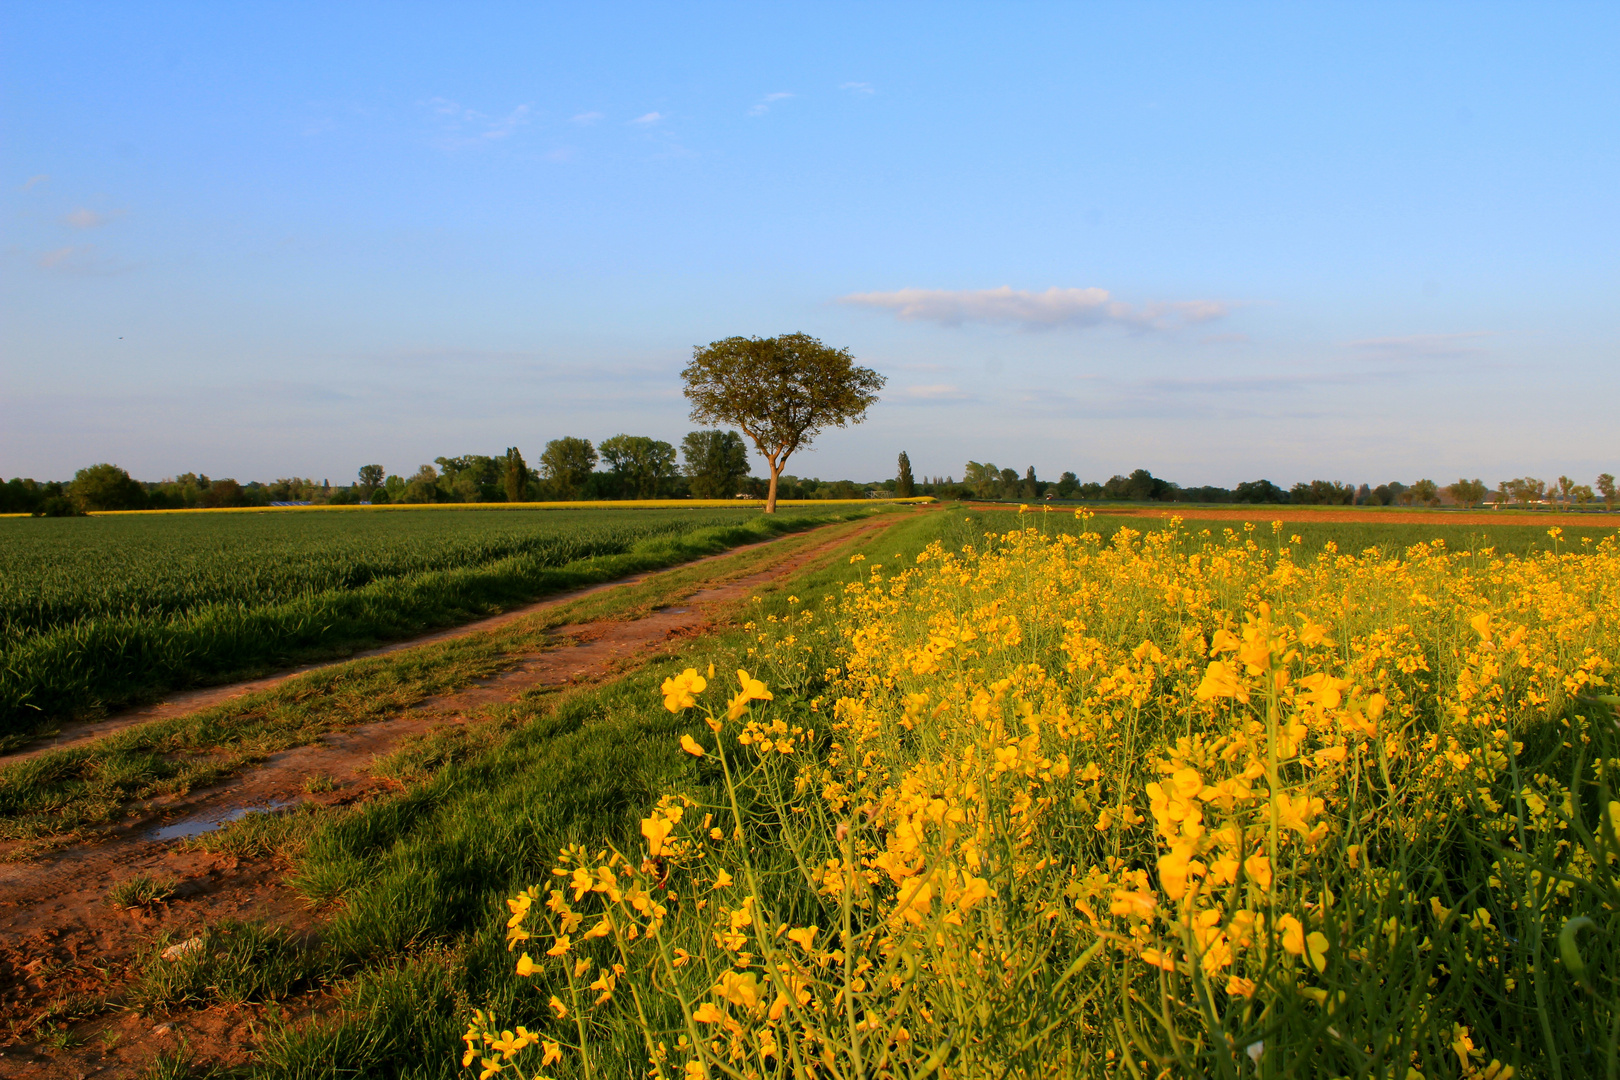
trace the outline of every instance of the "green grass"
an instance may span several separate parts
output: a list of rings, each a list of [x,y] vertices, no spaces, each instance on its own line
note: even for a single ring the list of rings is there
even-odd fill
[[[284,810],[248,813],[218,829],[202,833],[184,841],[185,849],[244,858],[290,858],[302,852],[310,836],[323,825],[323,817],[350,812],[343,809],[330,810],[308,801]]]
[[[107,896],[109,903],[118,908],[143,907],[166,900],[173,893],[176,882],[172,879],[158,879],[144,873],[115,883],[109,890]]]
[[[0,632],[40,631],[88,617],[165,616],[188,613],[220,603],[250,607],[275,606],[314,593],[354,590],[372,582],[440,570],[485,566],[513,556],[530,556],[536,566],[555,567],[593,555],[621,554],[643,539],[739,523],[758,514],[737,510],[642,510],[513,511],[495,515],[426,510],[412,513],[177,515],[13,520],[0,529],[0,558],[9,569],[0,587]]]
[[[397,961],[368,968],[337,987],[344,1009],[337,1021],[315,1020],[296,1025],[271,1023],[259,1047],[259,1059],[248,1075],[255,1077],[306,1080],[374,1075],[419,1078],[460,1075],[459,1060],[446,1061],[446,1052],[454,1054],[462,1028],[459,1019],[466,1009],[465,964],[455,953],[431,948]]]
[[[165,935],[139,957],[140,973],[130,995],[130,1003],[146,1012],[173,1007],[274,1001],[319,980],[331,970],[328,953],[320,946],[300,941],[281,928],[227,919],[210,927],[200,938],[197,945],[168,960],[162,952],[177,943]]]
[[[139,1080],[205,1080],[222,1075],[219,1070],[212,1068],[200,1068],[193,1064],[189,1048],[183,1044],[179,1049],[159,1052],[139,1075]]]
[[[547,594],[681,562],[789,531],[869,512],[857,507],[789,512],[772,518],[747,510],[514,511],[497,515],[426,511],[408,514],[218,515],[6,520],[0,524],[0,739],[23,737],[73,715],[144,700],[178,687],[228,680],[468,621]]]

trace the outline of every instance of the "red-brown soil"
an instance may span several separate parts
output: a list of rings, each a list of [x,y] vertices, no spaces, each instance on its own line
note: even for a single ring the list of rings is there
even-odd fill
[[[141,1015],[120,1003],[141,950],[166,931],[179,941],[226,917],[270,922],[298,931],[313,930],[319,919],[284,883],[287,867],[270,858],[228,858],[191,850],[154,838],[156,829],[177,821],[211,820],[237,810],[310,801],[330,806],[364,800],[397,785],[371,773],[373,761],[409,736],[460,723],[488,706],[509,702],[528,690],[594,682],[641,663],[723,623],[742,601],[791,574],[829,562],[843,546],[893,523],[880,518],[856,529],[785,551],[782,560],[696,590],[683,600],[633,620],[604,619],[554,628],[543,650],[514,658],[514,665],[476,686],[422,702],[392,719],[331,733],[317,743],[289,749],[208,789],[153,801],[93,843],[75,845],[36,858],[0,864],[0,1076],[16,1079],[134,1077],[161,1052],[185,1046],[199,1063],[229,1067],[249,1061],[254,1026],[264,1007],[252,1005]],[[75,733],[85,739],[149,719],[205,707],[300,674],[291,672],[270,679],[200,692]],[[175,896],[145,912],[113,908],[106,899],[111,884],[141,874],[179,880]],[[56,1050],[39,1041],[38,1023],[56,1002],[109,998],[112,1005],[79,1010],[90,1018],[70,1025],[76,1045]],[[380,650],[391,652],[478,632],[538,614],[581,594],[575,593],[451,631]],[[303,784],[312,774],[331,778],[332,790],[311,796]],[[320,1006],[318,994],[280,1006],[296,1012]]]

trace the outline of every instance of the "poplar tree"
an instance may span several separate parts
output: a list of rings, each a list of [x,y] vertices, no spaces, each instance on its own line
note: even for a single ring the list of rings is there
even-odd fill
[[[518,448],[510,447],[506,450],[503,482],[507,501],[514,503],[524,501],[528,482],[529,474],[526,464]]]
[[[896,498],[909,498],[914,496],[915,486],[910,460],[906,452],[901,451],[898,458],[898,468],[895,489]]]

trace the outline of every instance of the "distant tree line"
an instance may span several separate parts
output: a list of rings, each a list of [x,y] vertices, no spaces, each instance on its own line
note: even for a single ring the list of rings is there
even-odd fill
[[[769,480],[750,476],[747,444],[736,430],[699,430],[685,435],[679,447],[650,437],[619,434],[595,443],[583,437],[565,436],[547,442],[532,468],[515,446],[498,455],[442,456],[406,475],[391,474],[380,464],[363,464],[351,484],[295,477],[260,483],[190,473],[156,482],[140,482],[116,465],[103,463],[78,470],[73,480],[42,482],[18,477],[0,484],[0,512],[58,516],[112,510],[265,507],[276,503],[345,504],[512,502],[594,500],[765,497]],[[888,493],[881,484],[787,476],[779,478],[779,497],[786,499],[848,499]]]
[[[990,463],[967,461],[961,482],[950,476],[912,480],[909,461],[902,454],[901,475],[884,486],[898,489],[903,478],[909,490],[938,498],[1019,501],[1046,500],[1389,506],[1479,506],[1488,501],[1521,507],[1556,506],[1564,509],[1590,507],[1600,501],[1611,511],[1617,501],[1615,476],[1604,472],[1592,485],[1581,485],[1564,476],[1554,485],[1531,478],[1502,481],[1494,492],[1480,480],[1464,478],[1443,487],[1426,478],[1408,484],[1396,481],[1374,486],[1325,480],[1296,483],[1286,489],[1266,479],[1243,482],[1231,488],[1215,486],[1184,487],[1139,468],[1127,476],[1117,474],[1102,482],[1081,482],[1074,472],[1063,472],[1056,481],[1041,480],[1031,466],[1022,473]]]
[[[407,476],[391,474],[379,464],[362,465],[352,485],[294,477],[263,484],[191,473],[157,482],[139,482],[118,466],[103,463],[79,470],[71,482],[16,478],[0,484],[0,512],[56,516],[89,511],[269,506],[276,503],[341,504],[431,503],[766,497],[770,481],[748,475],[748,446],[737,431],[706,430],[689,432],[679,446],[645,436],[616,435],[599,443],[568,435],[546,443],[533,469],[515,446],[498,455],[439,457]],[[931,496],[942,499],[1106,501],[1388,506],[1499,506],[1615,509],[1616,477],[1606,472],[1588,486],[1561,475],[1553,484],[1529,477],[1501,481],[1494,490],[1479,480],[1462,479],[1443,487],[1428,479],[1368,486],[1319,479],[1283,488],[1264,478],[1229,487],[1184,487],[1141,469],[1100,482],[1081,482],[1074,472],[1063,472],[1056,481],[1041,480],[1031,466],[1023,472],[969,460],[961,482],[950,476],[915,477],[908,455],[900,453],[894,478],[864,483],[780,475],[778,497],[791,500]]]

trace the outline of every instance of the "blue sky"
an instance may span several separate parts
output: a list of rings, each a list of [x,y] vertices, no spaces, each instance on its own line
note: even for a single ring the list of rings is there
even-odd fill
[[[1181,483],[1543,476],[1620,472],[1620,73],[1620,5],[708,5],[12,4],[0,16],[0,473],[60,478],[103,459],[150,479],[193,470],[243,479],[303,475],[347,481],[367,461],[404,474],[439,454],[539,449],[557,435],[648,434],[675,441],[690,428],[677,377],[693,346],[734,334],[812,333],[889,375],[885,396],[862,427],[828,433],[788,467],[799,475],[887,477],[903,448],[920,474],[960,474],[968,458],[1097,480],[1141,466]]]

